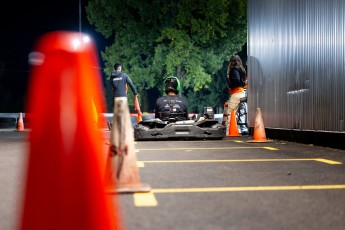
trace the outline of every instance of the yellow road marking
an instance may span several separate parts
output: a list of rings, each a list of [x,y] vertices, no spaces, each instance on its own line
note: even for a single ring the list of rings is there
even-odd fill
[[[299,159],[246,159],[226,160],[162,160],[140,161],[140,167],[144,167],[145,163],[216,163],[221,163],[228,162],[226,163],[237,162],[269,162],[288,161],[316,161],[328,164],[343,164],[340,162],[335,161],[319,158],[309,158],[311,159],[306,158],[303,158]]]
[[[315,161],[317,161],[329,164],[343,164],[340,162],[334,161],[320,158],[316,158]]]
[[[182,193],[203,192],[226,192],[247,191],[270,191],[291,190],[313,190],[334,189],[345,189],[345,184],[342,184],[338,185],[307,185],[285,186],[265,186],[243,187],[220,187],[198,188],[179,188],[157,189],[152,189],[151,192],[154,193]]]
[[[270,150],[279,150],[279,149],[271,147],[262,147],[262,148]]]
[[[175,150],[188,150],[186,151],[195,150],[221,150],[238,149],[255,149],[262,148],[270,150],[277,150],[279,149],[268,147],[224,147],[206,148],[198,148],[194,147],[196,148],[161,148],[143,149],[138,149],[140,153],[140,151],[158,151]]]
[[[158,204],[158,203],[153,193],[151,192],[147,192],[149,193],[134,193],[134,202],[135,206],[143,207],[144,206],[157,206]]]
[[[140,161],[137,161],[137,167],[144,167],[144,162]]]
[[[227,142],[242,141],[238,139],[237,140],[233,139],[227,139],[229,140],[224,139],[222,140],[192,140],[188,141],[184,140],[180,141],[182,140],[174,140],[174,143],[183,143],[190,142],[205,143],[222,143]],[[233,138],[235,137],[230,137]],[[136,141],[135,143],[137,143]]]
[[[140,207],[153,207],[158,206],[158,202],[154,194],[171,193],[191,193],[214,192],[234,192],[257,191],[286,191],[309,190],[324,190],[345,189],[345,184],[339,184],[337,185],[305,185],[283,186],[262,186],[240,187],[219,187],[197,188],[175,188],[157,189],[153,189],[147,193],[134,193],[133,197],[135,206]]]

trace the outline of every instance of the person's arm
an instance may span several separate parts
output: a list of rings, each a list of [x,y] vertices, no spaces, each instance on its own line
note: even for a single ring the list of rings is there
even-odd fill
[[[129,77],[128,75],[126,80],[127,82],[127,83],[130,87],[134,95],[136,96],[138,93],[135,86],[134,85],[132,81]]]
[[[229,59],[229,62],[227,70],[227,76],[229,77],[231,69],[231,62]]]
[[[114,91],[113,78],[113,77],[114,76],[110,75],[109,81],[112,88],[112,91]]]
[[[248,78],[247,65],[245,65],[244,71],[244,75],[243,79],[244,83],[244,88],[247,89],[248,87]]]

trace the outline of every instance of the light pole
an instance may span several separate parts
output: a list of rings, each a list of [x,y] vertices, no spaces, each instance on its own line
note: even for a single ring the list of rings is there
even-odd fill
[[[82,24],[81,20],[82,22],[81,17],[81,0],[79,0],[79,31],[81,34],[81,22]]]

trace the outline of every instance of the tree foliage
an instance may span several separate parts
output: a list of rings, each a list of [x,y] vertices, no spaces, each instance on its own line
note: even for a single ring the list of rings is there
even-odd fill
[[[86,10],[89,23],[95,26],[96,30],[106,38],[113,39],[113,44],[105,48],[102,57],[105,63],[105,73],[108,77],[115,62],[121,62],[137,87],[139,92],[143,92],[153,88],[161,90],[163,81],[167,76],[172,75],[176,76],[180,79],[182,87],[182,93],[186,96],[192,109],[199,110],[200,100],[207,105],[218,103],[216,99],[224,94],[226,70],[224,63],[228,61],[230,55],[241,50],[242,45],[246,42],[246,12],[247,4],[246,0],[174,0],[170,1],[162,0],[89,0]]]

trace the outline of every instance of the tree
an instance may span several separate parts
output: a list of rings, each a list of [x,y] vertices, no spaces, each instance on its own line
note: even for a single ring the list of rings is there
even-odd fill
[[[114,39],[114,43],[106,48],[101,54],[106,66],[105,74],[109,75],[115,62],[121,62],[137,87],[139,92],[146,92],[150,89],[155,89],[162,92],[164,79],[170,75],[176,76],[180,79],[182,87],[181,94],[187,95],[187,99],[192,106],[196,97],[203,96],[206,103],[211,103],[210,99],[218,98],[223,92],[217,89],[224,88],[226,71],[222,74],[218,71],[224,71],[224,62],[227,62],[230,55],[241,50],[242,45],[246,42],[246,0],[177,0],[173,1],[159,0],[90,0],[86,8],[88,20],[104,37]],[[149,103],[142,103],[149,109]],[[142,102],[146,102],[145,98],[141,97]]]

